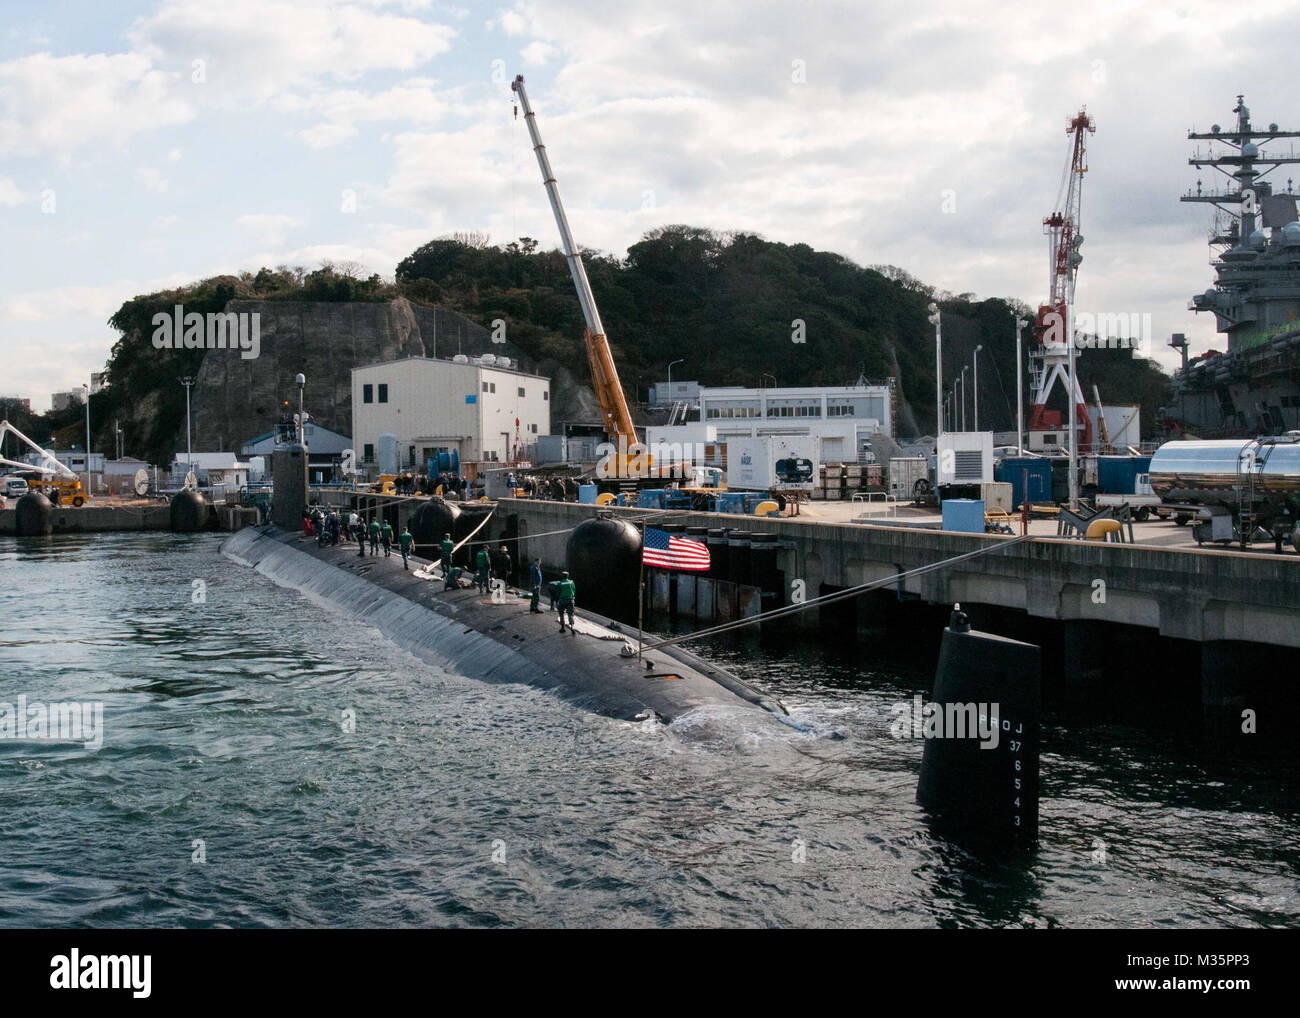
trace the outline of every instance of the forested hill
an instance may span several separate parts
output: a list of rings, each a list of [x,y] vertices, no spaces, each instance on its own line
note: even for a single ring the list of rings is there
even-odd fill
[[[312,376],[317,417],[346,432],[350,424],[349,372],[355,358],[382,359],[413,348],[403,322],[423,323],[429,348],[439,350],[434,305],[458,322],[465,353],[496,351],[520,357],[524,368],[587,384],[589,373],[582,337],[584,322],[564,257],[527,237],[501,247],[473,234],[430,241],[399,262],[394,282],[362,276],[357,267],[326,265],[314,271],[285,267],[216,278],[126,301],[109,322],[121,333],[107,364],[110,385],[90,401],[95,450],[112,450],[111,421],[120,420],[130,453],[164,463],[185,444],[185,399],[178,375],[197,375],[196,416],[215,413],[201,434],[205,442],[244,440],[268,425],[299,369]],[[926,306],[935,300],[943,311],[944,378],[949,386],[982,343],[979,371],[980,426],[999,430],[1014,428],[1014,315],[1030,311],[1017,301],[941,293],[889,265],[869,268],[807,245],[774,243],[748,233],[722,234],[681,225],[652,230],[621,259],[584,251],[586,266],[629,402],[644,400],[650,384],[665,379],[674,360],[673,377],[715,385],[811,385],[899,379],[899,434],[934,433],[934,334]],[[188,311],[217,311],[233,305],[262,308],[266,319],[261,360],[243,364],[269,388],[248,406],[235,406],[221,389],[231,378],[224,351],[177,350],[161,355],[150,345],[152,315],[184,302]],[[1168,396],[1168,379],[1153,363],[1120,350],[1083,351],[1078,362],[1086,394],[1097,381],[1105,402],[1142,404],[1144,435],[1152,432],[1154,411]],[[74,408],[30,425],[75,443],[82,412]],[[593,406],[591,397],[570,384],[555,409]],[[487,344],[485,328],[505,321],[507,348]]]
[[[841,256],[802,244],[773,243],[749,233],[720,234],[684,225],[652,230],[621,259],[584,251],[584,262],[628,397],[667,375],[668,362],[683,359],[672,374],[709,385],[759,385],[762,372],[775,376],[779,385],[850,384],[860,376],[876,381],[897,376],[903,404],[897,424],[902,433],[934,433],[934,332],[926,308],[934,300],[943,311],[944,378],[949,386],[980,344],[979,392],[982,428],[1014,429],[1016,312],[1029,316],[1029,308],[1017,301],[941,293],[891,265],[864,268]],[[585,325],[565,260],[559,251],[540,251],[530,237],[499,247],[465,236],[430,241],[397,266],[397,282],[407,296],[453,306],[484,324],[503,318],[511,343],[536,360],[559,360],[583,379],[588,373],[580,337]],[[1151,427],[1155,409],[1167,394],[1168,380],[1156,365],[1122,349],[1083,351],[1078,368],[1086,393],[1095,380],[1106,403],[1140,403],[1144,409],[1144,432]],[[803,342],[795,342],[798,322],[803,322]]]

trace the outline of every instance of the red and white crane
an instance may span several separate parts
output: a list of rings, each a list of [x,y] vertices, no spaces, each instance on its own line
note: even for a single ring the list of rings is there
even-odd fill
[[[1047,301],[1038,308],[1034,329],[1035,340],[1030,349],[1031,401],[1027,430],[1043,432],[1067,431],[1072,462],[1078,449],[1092,447],[1092,430],[1086,403],[1074,372],[1073,314],[1076,277],[1081,259],[1081,191],[1083,175],[1087,170],[1085,151],[1086,135],[1096,132],[1093,119],[1082,110],[1068,121],[1067,132],[1071,137],[1069,161],[1056,211],[1042,221],[1049,240],[1049,288]],[[1068,411],[1048,410],[1047,402],[1058,379],[1066,395],[1067,406],[1073,405],[1073,432],[1065,422]]]

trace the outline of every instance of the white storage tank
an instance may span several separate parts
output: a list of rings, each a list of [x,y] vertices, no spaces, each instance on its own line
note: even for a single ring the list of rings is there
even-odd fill
[[[394,475],[398,473],[399,458],[398,453],[398,437],[390,432],[379,435],[377,455],[380,475]]]

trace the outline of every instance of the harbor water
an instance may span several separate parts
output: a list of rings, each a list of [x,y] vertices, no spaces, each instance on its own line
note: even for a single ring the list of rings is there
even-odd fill
[[[218,535],[108,534],[0,541],[0,704],[102,704],[98,743],[0,737],[0,926],[783,926],[1284,927],[1300,921],[1300,804],[1293,778],[1262,762],[1222,767],[1175,739],[1125,725],[1070,725],[1053,717],[1044,732],[1040,848],[1024,860],[978,859],[930,834],[914,798],[923,742],[892,735],[897,707],[930,688],[924,659],[900,664],[866,646],[806,639],[771,646],[750,638],[691,646],[783,699],[795,724],[775,727],[746,708],[688,716],[669,726],[599,718],[531,687],[489,684],[441,671],[401,651],[378,634],[221,556]]]

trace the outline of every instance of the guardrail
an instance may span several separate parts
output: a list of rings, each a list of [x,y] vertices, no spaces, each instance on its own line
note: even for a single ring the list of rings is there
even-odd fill
[[[878,492],[857,492],[852,495],[851,501],[854,505],[861,503],[869,508],[872,503],[877,499],[885,503],[888,512],[884,514],[873,514],[868,511],[863,511],[860,515],[853,517],[853,522],[875,518],[879,515],[887,515],[892,518],[898,518],[898,509],[899,501],[897,497],[891,493],[882,491]]]

